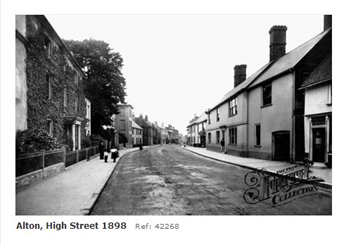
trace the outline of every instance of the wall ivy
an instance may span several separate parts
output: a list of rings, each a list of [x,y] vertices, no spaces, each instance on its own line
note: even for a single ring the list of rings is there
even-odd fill
[[[27,82],[28,128],[33,128],[48,129],[47,120],[53,121],[53,135],[57,138],[60,143],[68,145],[66,131],[66,122],[64,122],[64,116],[78,116],[85,119],[86,112],[86,105],[84,96],[82,79],[75,85],[75,76],[76,72],[74,68],[69,65],[66,59],[65,51],[57,45],[54,45],[54,40],[52,40],[52,51],[50,57],[47,56],[47,37],[49,34],[44,31],[42,27],[31,18],[27,18],[27,43],[26,47],[27,51],[26,64]],[[81,123],[81,134],[82,140],[85,136],[85,120]],[[65,87],[67,91],[67,103],[65,107],[64,103],[64,91]],[[48,79],[50,80],[51,98],[48,98]],[[78,109],[75,108],[75,99],[78,99]]]

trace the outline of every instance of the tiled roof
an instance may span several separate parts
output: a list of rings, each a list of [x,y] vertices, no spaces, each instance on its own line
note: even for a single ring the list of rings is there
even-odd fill
[[[249,77],[243,82],[236,87],[234,88],[226,94],[224,96],[211,110],[215,109],[215,108],[224,103],[229,99],[237,94],[247,87],[263,72],[271,63],[267,63],[266,65],[261,68],[256,72]]]
[[[332,30],[328,29],[315,37],[306,42],[290,52],[286,54],[279,59],[274,63],[253,83],[248,87],[251,88],[265,81],[283,73],[287,71],[297,65],[299,61],[303,59],[314,46],[324,37]]]
[[[302,88],[308,87],[316,84],[321,82],[330,80],[332,77],[332,57],[331,52],[329,55],[325,57],[312,73],[310,75],[303,83],[301,87]]]
[[[132,121],[132,127],[135,128],[140,129],[144,129],[138,125],[135,121]]]

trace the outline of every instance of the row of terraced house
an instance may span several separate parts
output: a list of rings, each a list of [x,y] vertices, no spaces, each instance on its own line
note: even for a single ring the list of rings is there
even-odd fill
[[[187,127],[189,145],[204,147],[213,151],[221,151],[220,143],[224,138],[225,146],[224,153],[244,157],[293,162],[302,161],[305,157],[315,162],[321,162],[331,166],[332,160],[332,18],[329,14],[324,19],[324,26],[321,33],[286,54],[286,26],[273,26],[269,32],[270,46],[268,63],[247,78],[246,70],[247,66],[243,64],[234,66],[234,88],[227,93],[221,100],[199,116],[192,119]]]
[[[114,126],[120,136],[118,140],[120,145],[125,148],[130,148],[135,147],[140,145],[147,146],[161,144],[175,143],[175,144],[179,143],[179,131],[171,125],[166,126],[162,123],[160,126],[156,121],[154,122],[149,121],[147,114],[143,117],[141,113],[139,117],[136,117],[133,111],[134,107],[129,104],[123,104],[118,106],[119,110],[119,114],[115,115]]]

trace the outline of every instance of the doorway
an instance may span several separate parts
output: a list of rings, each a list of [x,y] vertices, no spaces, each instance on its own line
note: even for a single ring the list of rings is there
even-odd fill
[[[325,162],[326,149],[325,134],[325,128],[313,128],[312,130],[313,138],[313,142],[312,147],[313,147],[312,151],[313,155],[312,160],[315,162]]]
[[[273,133],[273,160],[282,161],[290,161],[290,132],[288,131],[279,131],[281,132],[277,132]]]

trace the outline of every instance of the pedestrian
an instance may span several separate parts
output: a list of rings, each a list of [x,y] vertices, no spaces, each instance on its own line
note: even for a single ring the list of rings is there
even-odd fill
[[[116,159],[119,155],[119,154],[116,148],[114,147],[112,147],[111,152],[111,160],[112,158],[114,163]]]
[[[100,159],[102,160],[104,157],[104,145],[102,141],[100,141],[99,146]]]
[[[224,153],[225,151],[225,146],[224,148],[225,145],[224,138],[222,138],[221,143],[221,152]]]
[[[143,149],[142,144],[139,144],[139,150],[142,151]]]
[[[104,149],[104,162],[109,162],[107,161],[108,159],[108,153],[111,151],[108,149]]]

